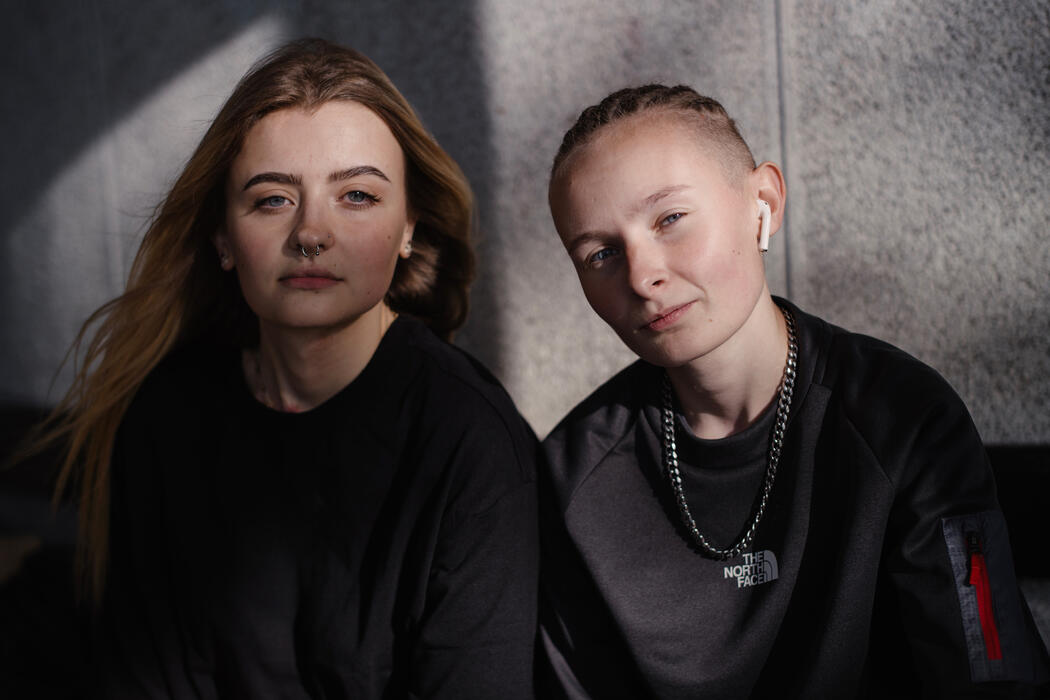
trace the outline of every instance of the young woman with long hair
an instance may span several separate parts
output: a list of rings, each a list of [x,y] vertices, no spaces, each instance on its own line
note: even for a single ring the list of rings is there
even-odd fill
[[[125,293],[92,315],[80,337],[88,340],[83,364],[37,445],[62,445],[66,455],[57,488],[79,493],[81,587],[96,610],[93,634],[104,697],[526,697],[530,696],[537,553],[534,478],[535,438],[499,384],[470,357],[445,342],[465,319],[472,272],[472,192],[458,167],[425,130],[409,105],[378,67],[359,53],[317,39],[290,43],[267,57],[240,80],[152,220],[132,268]]]

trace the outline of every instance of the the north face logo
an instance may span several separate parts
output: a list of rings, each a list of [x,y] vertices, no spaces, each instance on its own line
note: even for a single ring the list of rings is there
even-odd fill
[[[724,567],[724,579],[736,579],[738,589],[770,582],[777,579],[779,574],[776,556],[770,550],[763,550],[752,553],[742,553],[742,563]]]

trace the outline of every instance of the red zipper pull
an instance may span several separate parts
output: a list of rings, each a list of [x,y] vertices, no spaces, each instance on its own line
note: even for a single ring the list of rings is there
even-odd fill
[[[967,549],[970,559],[970,573],[969,584],[974,586],[978,605],[978,610],[987,656],[990,660],[997,660],[1002,658],[999,636],[994,617],[991,590],[986,563],[978,533],[972,531],[966,533],[967,543]]]

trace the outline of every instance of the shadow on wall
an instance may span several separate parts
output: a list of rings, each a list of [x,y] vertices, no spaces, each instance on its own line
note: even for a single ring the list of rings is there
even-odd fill
[[[476,188],[480,208],[487,211],[492,154],[474,0],[420,6],[403,0],[346,3],[275,0],[162,1],[146,5],[125,0],[96,0],[68,5],[21,3],[8,15],[10,32],[0,53],[8,72],[6,107],[0,114],[0,127],[6,135],[4,183],[8,204],[0,245],[7,254],[0,270],[0,362],[9,374],[0,385],[0,400],[39,404],[61,354],[72,340],[72,332],[89,310],[117,292],[131,260],[120,248],[135,249],[139,240],[120,242],[118,226],[90,222],[112,222],[142,209],[140,184],[126,174],[119,149],[111,149],[112,160],[90,172],[101,180],[69,194],[60,215],[46,216],[48,207],[79,158],[116,130],[132,130],[140,151],[156,143],[158,150],[204,128],[205,123],[183,123],[178,114],[154,114],[127,127],[125,120],[166,90],[204,57],[222,56],[221,49],[253,26],[266,21],[271,42],[247,47],[252,59],[263,56],[280,39],[315,34],[358,49],[378,62],[416,108],[426,125],[463,168]],[[483,264],[474,297],[482,318],[460,337],[487,364],[497,369],[500,323],[487,301],[495,295],[494,285]],[[222,86],[222,96],[208,94],[215,87],[200,86],[208,99],[223,100],[242,70],[216,61],[204,70]],[[83,277],[55,274],[60,254],[83,266]],[[173,174],[189,154],[188,149],[174,162],[157,163],[155,170]],[[64,390],[61,380],[47,400],[54,401]],[[26,248],[42,266],[26,265]],[[68,251],[73,247],[90,252],[82,259]],[[180,93],[196,98],[192,84]],[[62,230],[70,220],[81,226]],[[46,215],[33,218],[41,207]]]
[[[255,17],[234,11],[241,3],[220,1],[189,11],[185,3],[167,2],[144,5],[126,0],[96,2],[70,4],[20,3],[9,17],[11,31],[0,49],[3,63],[8,69],[6,108],[0,115],[0,125],[8,139],[4,156],[8,163],[2,174],[9,197],[6,219],[8,223],[20,221],[47,188],[81,152],[159,88],[169,83],[181,70],[232,37]],[[3,274],[3,285],[12,284],[11,275]]]

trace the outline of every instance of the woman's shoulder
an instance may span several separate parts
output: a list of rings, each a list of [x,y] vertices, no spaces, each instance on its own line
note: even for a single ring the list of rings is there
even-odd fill
[[[484,365],[466,350],[438,337],[420,321],[411,317],[400,316],[393,329],[400,331],[406,352],[421,370],[431,375],[429,379],[443,384],[444,388],[467,397],[475,396],[483,400],[499,404],[509,401],[509,397],[499,381]]]
[[[125,414],[122,424],[126,430],[163,430],[167,433],[188,429],[188,425],[207,422],[209,414],[223,410],[224,399],[234,388],[233,382],[238,376],[239,351],[235,348],[197,340],[178,346],[162,359],[147,375],[137,390]]]
[[[421,322],[413,318],[401,316],[389,332],[394,335],[390,350],[394,360],[393,364],[387,363],[401,378],[406,394],[432,411],[446,424],[459,424],[464,427],[493,426],[497,423],[520,439],[526,433],[533,439],[530,428],[521,416],[508,393],[497,378],[479,361],[465,350],[439,338]]]
[[[814,362],[813,384],[824,387],[829,393],[832,408],[848,421],[881,461],[888,463],[894,461],[890,456],[907,452],[906,446],[950,434],[967,443],[979,445],[980,441],[967,408],[953,387],[937,370],[895,345],[867,335],[851,332],[815,317],[800,314],[800,326],[809,340],[817,346],[813,351],[815,358],[807,358],[803,349],[803,359]]]
[[[196,387],[215,387],[219,379],[229,380],[231,369],[235,370],[239,359],[239,350],[235,347],[215,343],[202,339],[196,339],[177,346],[163,358],[148,374],[136,394],[136,401],[170,400],[173,396],[186,396]]]
[[[638,359],[603,383],[569,412],[542,442],[547,464],[555,489],[562,495],[568,494],[632,431],[644,402],[660,385],[660,369]]]
[[[553,445],[570,439],[575,435],[597,431],[614,436],[621,435],[633,420],[641,397],[647,393],[638,389],[660,384],[658,369],[641,360],[636,360],[604,382],[566,414],[544,441],[545,445]]]
[[[815,344],[814,383],[827,387],[843,400],[856,407],[899,408],[918,407],[932,403],[962,402],[947,380],[935,369],[903,349],[883,340],[864,334],[850,331],[808,314],[800,313],[800,325],[807,340]]]
[[[466,351],[439,338],[418,320],[402,316],[388,332],[380,351],[385,354],[378,365],[387,368],[387,395],[383,401],[397,403],[395,411],[404,418],[407,439],[431,461],[453,467],[453,478],[461,482],[457,488],[472,494],[480,488],[489,495],[475,495],[472,501],[487,502],[497,495],[535,482],[538,442],[531,428],[517,410],[509,394],[486,367]]]

